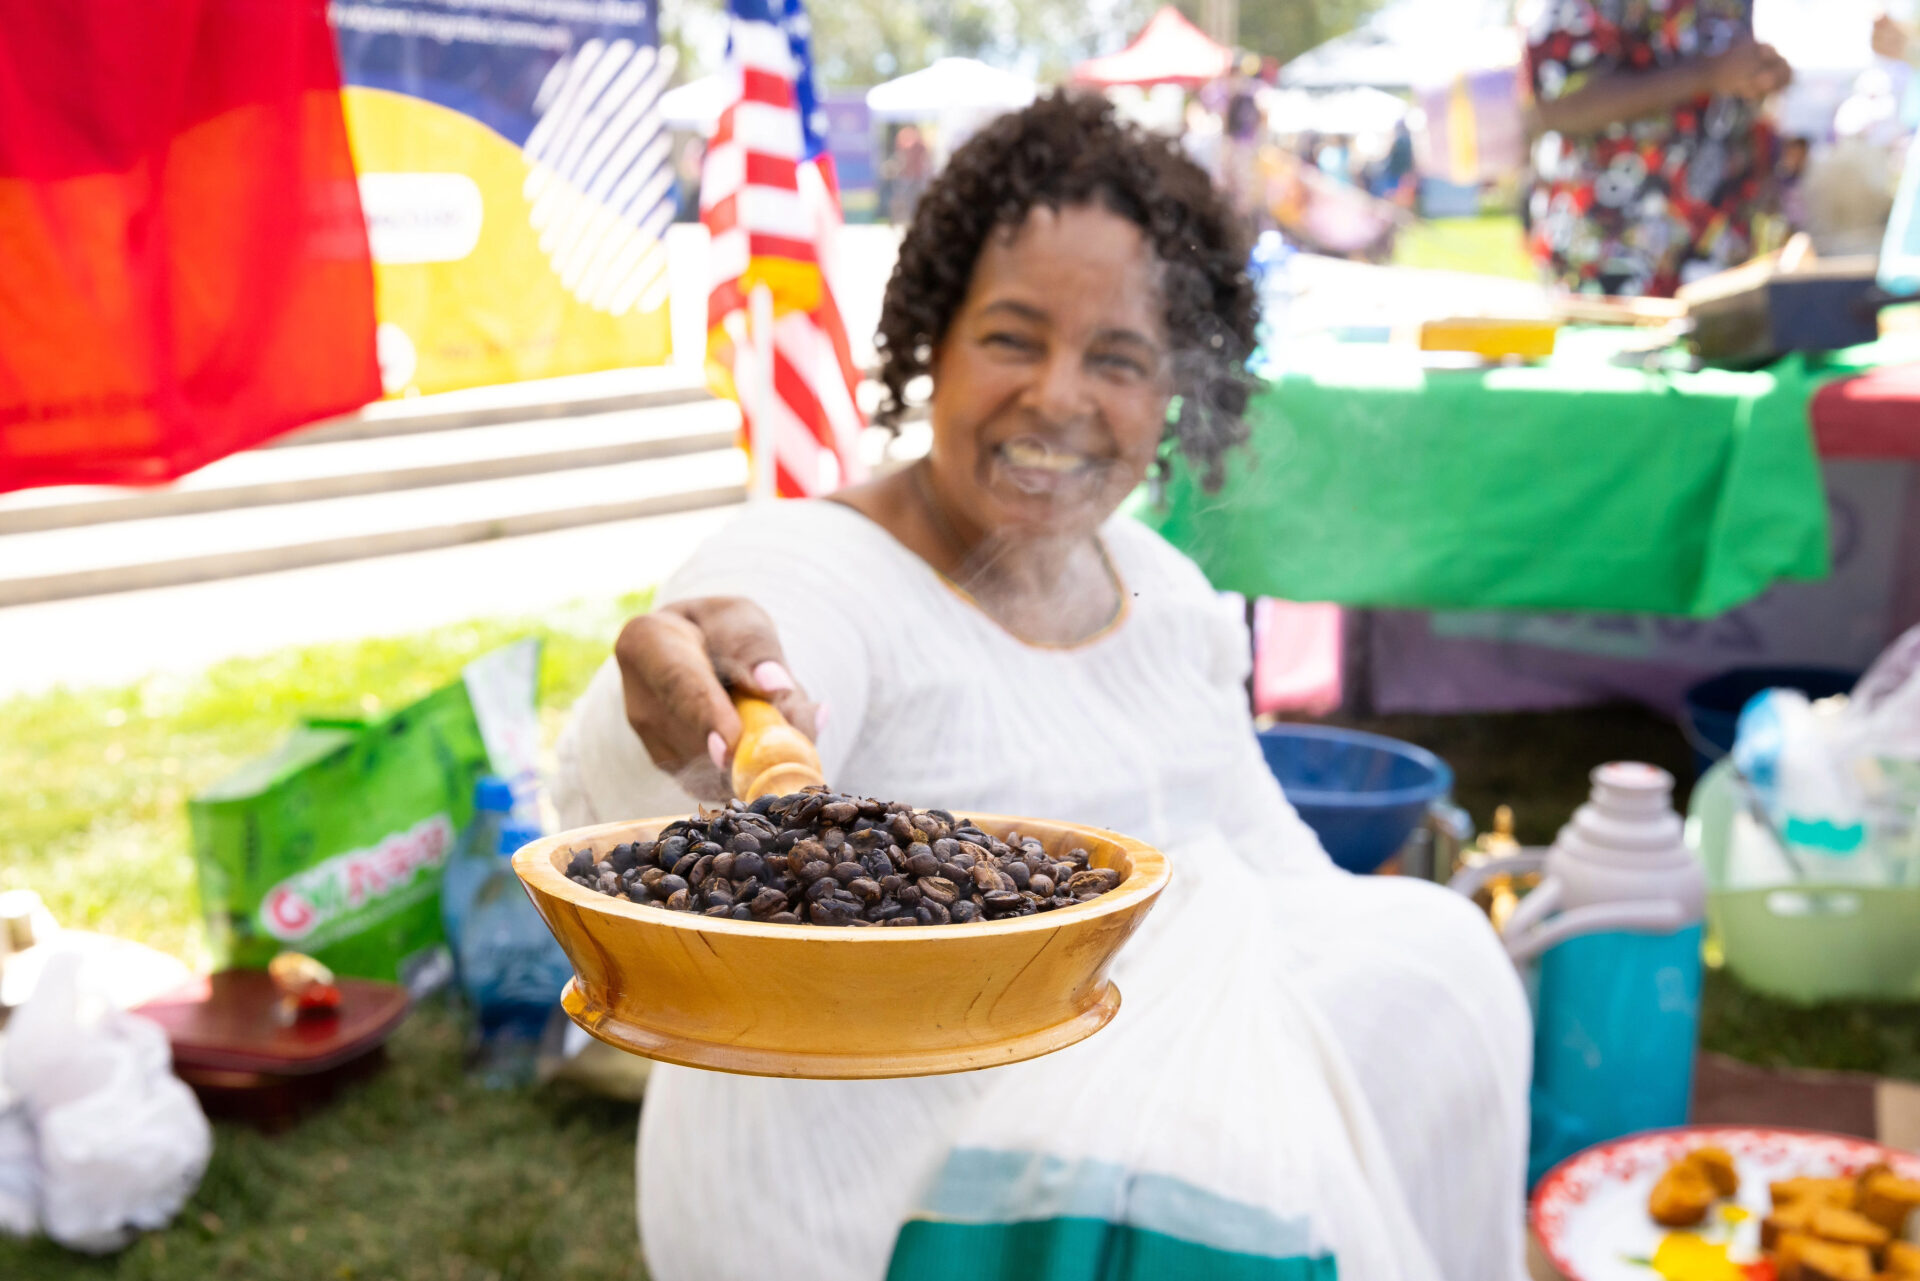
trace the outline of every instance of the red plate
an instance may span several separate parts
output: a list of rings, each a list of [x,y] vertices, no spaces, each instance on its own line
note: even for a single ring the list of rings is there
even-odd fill
[[[1884,1162],[1905,1178],[1920,1178],[1920,1158],[1862,1138],[1811,1131],[1762,1127],[1694,1126],[1640,1133],[1589,1148],[1560,1163],[1537,1186],[1531,1199],[1530,1222],[1546,1255],[1567,1281],[1655,1281],[1647,1262],[1670,1230],[1652,1222],[1645,1205],[1653,1184],[1666,1169],[1693,1147],[1720,1146],[1732,1154],[1742,1182],[1734,1203],[1747,1212],[1744,1218],[1717,1210],[1694,1232],[1712,1242],[1727,1242],[1730,1260],[1740,1264],[1759,1258],[1759,1221],[1770,1210],[1769,1182],[1800,1176],[1833,1177],[1850,1175],[1871,1164]]]

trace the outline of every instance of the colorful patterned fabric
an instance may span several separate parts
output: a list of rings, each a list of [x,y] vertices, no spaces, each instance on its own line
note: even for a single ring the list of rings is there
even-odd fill
[[[1532,251],[1552,278],[1574,292],[1669,297],[1682,282],[1745,261],[1772,234],[1774,138],[1751,103],[1728,97],[1699,98],[1667,114],[1614,125],[1590,137],[1542,136],[1535,149],[1529,240]],[[1522,9],[1530,84],[1537,100],[1550,101],[1573,94],[1598,76],[1662,69],[1715,54],[1752,34],[1752,0],[1528,0]]]

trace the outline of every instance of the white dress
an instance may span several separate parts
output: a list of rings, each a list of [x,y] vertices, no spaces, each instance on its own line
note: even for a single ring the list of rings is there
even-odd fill
[[[829,782],[842,790],[929,807],[1046,816],[1119,830],[1163,849],[1174,872],[1168,891],[1112,970],[1124,1000],[1114,1023],[1078,1046],[1028,1063],[956,1076],[880,1082],[800,1082],[656,1067],[642,1114],[639,1157],[640,1236],[655,1281],[1096,1275],[1075,1250],[1121,1251],[1134,1265],[1097,1275],[1222,1274],[1204,1261],[1232,1256],[1240,1276],[1516,1281],[1525,1276],[1522,1215],[1531,1024],[1519,981],[1478,910],[1440,887],[1407,879],[1353,877],[1333,867],[1263,765],[1243,695],[1249,651],[1239,609],[1214,593],[1194,565],[1144,526],[1117,516],[1101,534],[1127,595],[1125,615],[1099,637],[1069,648],[1021,642],[878,526],[842,505],[812,501],[756,505],[705,545],[663,590],[661,601],[716,595],[748,596],[772,615],[795,678],[828,712],[818,745]],[[689,811],[693,802],[653,765],[624,719],[618,673],[610,660],[577,705],[560,745],[555,798],[567,826]]]

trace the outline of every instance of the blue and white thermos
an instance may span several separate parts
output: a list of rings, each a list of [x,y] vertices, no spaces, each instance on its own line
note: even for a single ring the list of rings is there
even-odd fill
[[[1698,1032],[1705,876],[1684,841],[1682,820],[1672,807],[1673,776],[1652,765],[1616,761],[1593,771],[1591,798],[1561,831],[1545,858],[1543,880],[1518,906],[1503,931],[1508,952],[1528,973],[1537,1004],[1529,1183],[1565,1157],[1595,1143],[1644,1129],[1681,1125],[1687,1120]]]

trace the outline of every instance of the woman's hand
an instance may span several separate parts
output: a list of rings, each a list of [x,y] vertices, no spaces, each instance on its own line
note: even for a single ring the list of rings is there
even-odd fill
[[[1907,28],[1897,20],[1884,13],[1877,17],[1872,31],[1871,44],[1873,51],[1880,56],[1896,59],[1905,59],[1908,54],[1911,36]]]
[[[1793,77],[1791,67],[1772,45],[1746,39],[1713,58],[1711,75],[1714,93],[1757,101],[1787,86]]]
[[[620,671],[627,718],[655,763],[699,799],[722,800],[733,794],[726,767],[740,735],[740,723],[726,686],[769,699],[804,735],[817,738],[817,710],[789,673],[772,619],[757,604],[740,597],[714,597],[678,602],[628,621],[613,648]]]

